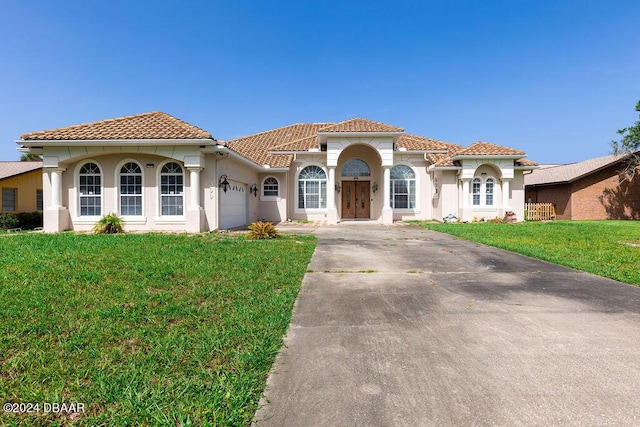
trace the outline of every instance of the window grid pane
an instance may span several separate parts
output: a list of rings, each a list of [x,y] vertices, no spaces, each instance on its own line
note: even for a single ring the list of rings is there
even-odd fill
[[[43,190],[36,190],[36,210],[41,211],[43,210]]]
[[[2,188],[2,210],[6,212],[11,212],[16,210],[16,196],[17,190],[13,188]]]
[[[142,170],[135,162],[130,162],[121,167],[120,186],[120,207],[121,215],[134,216],[142,216]]]
[[[279,193],[279,185],[278,181],[274,178],[268,178],[264,181],[263,188],[263,196],[272,196],[277,197]]]
[[[79,175],[79,191],[80,195],[79,200],[80,212],[80,216],[101,216],[101,172],[99,167],[93,163],[87,163],[81,167]]]
[[[175,162],[165,164],[161,171],[161,215],[181,216],[184,212],[183,205],[183,195],[184,185],[182,168]]]
[[[494,183],[493,179],[490,178],[486,180],[485,187],[486,196],[485,197],[486,201],[486,205],[493,205],[493,200],[494,200],[493,196],[494,188]]]
[[[325,172],[319,166],[309,166],[302,170],[299,176],[298,189],[298,208],[303,209],[322,209],[326,208],[327,181]]]
[[[475,178],[472,183],[472,185],[473,205],[476,206],[480,205],[480,193],[481,183],[480,179],[476,178]]]

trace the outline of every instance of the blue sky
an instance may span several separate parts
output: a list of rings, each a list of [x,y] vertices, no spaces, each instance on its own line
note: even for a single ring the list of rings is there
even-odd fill
[[[14,141],[27,132],[158,110],[166,112],[209,131],[217,138],[225,140],[299,122],[326,122],[362,117],[403,127],[407,132],[465,145],[481,140],[526,150],[528,158],[543,163],[568,163],[608,154],[617,129],[636,122],[635,104],[640,98],[640,4],[637,0],[525,1],[276,1],[64,1],[0,0],[0,160],[19,159]]]

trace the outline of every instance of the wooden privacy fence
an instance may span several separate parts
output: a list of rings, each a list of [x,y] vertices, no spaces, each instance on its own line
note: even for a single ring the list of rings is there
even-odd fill
[[[555,208],[553,203],[525,203],[525,219],[530,221],[541,220],[552,220],[556,218]]]

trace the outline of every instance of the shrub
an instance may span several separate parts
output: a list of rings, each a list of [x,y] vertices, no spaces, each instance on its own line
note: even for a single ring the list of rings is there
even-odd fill
[[[43,227],[43,216],[42,212],[34,212],[27,212],[15,214],[17,218],[19,223],[18,227],[27,230],[32,230],[39,227]]]
[[[93,232],[97,234],[113,234],[120,233],[124,232],[124,220],[113,213],[109,213],[104,216],[95,224],[93,228]]]
[[[4,230],[13,228],[17,228],[19,223],[17,216],[14,214],[8,213],[4,213],[6,214],[0,214],[0,229],[4,229]]]
[[[248,234],[248,237],[253,240],[259,240],[264,239],[275,238],[279,237],[278,231],[271,222],[258,221],[253,223],[248,227],[250,231]]]

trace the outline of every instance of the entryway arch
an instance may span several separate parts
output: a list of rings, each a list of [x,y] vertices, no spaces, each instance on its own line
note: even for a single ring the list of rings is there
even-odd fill
[[[336,172],[336,204],[339,211],[340,220],[373,219],[379,216],[381,201],[377,193],[381,174],[381,158],[375,148],[364,144],[356,144],[348,147],[343,150],[338,160],[338,166]]]

